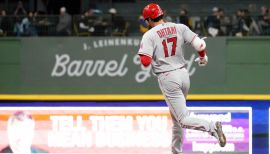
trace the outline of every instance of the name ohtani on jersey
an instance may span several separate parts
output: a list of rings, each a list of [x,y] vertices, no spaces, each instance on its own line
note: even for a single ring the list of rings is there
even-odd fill
[[[161,38],[168,35],[175,34],[176,34],[176,27],[166,27],[168,28],[164,28],[162,29],[157,31],[158,36]]]

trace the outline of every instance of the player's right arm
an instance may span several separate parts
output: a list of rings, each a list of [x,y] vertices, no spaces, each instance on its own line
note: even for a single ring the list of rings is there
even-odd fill
[[[141,64],[145,66],[146,67],[150,65],[152,61],[152,59],[154,48],[154,44],[152,40],[149,32],[146,32],[143,36],[142,40],[141,41],[140,48],[138,52],[139,57],[140,55]]]

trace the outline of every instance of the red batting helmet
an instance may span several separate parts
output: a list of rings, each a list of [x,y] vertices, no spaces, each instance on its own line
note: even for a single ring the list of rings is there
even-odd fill
[[[146,6],[145,7],[143,10],[143,16],[145,20],[149,18],[154,19],[164,14],[163,13],[163,12],[159,5],[154,3],[150,3],[152,4],[149,4]]]

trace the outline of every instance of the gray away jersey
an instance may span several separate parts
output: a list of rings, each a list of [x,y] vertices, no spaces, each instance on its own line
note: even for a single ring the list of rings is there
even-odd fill
[[[185,42],[190,43],[193,39],[197,35],[193,32],[186,26],[182,24],[178,24],[167,22],[168,23],[161,24],[154,27],[145,33],[141,41],[140,48],[138,52],[139,55],[144,55],[148,56],[152,58],[152,68],[154,73],[156,74],[173,70],[183,67],[186,64],[183,53],[183,46]]]

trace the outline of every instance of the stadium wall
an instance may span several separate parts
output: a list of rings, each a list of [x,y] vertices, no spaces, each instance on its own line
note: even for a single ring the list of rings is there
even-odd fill
[[[144,68],[140,66],[138,56],[136,55],[139,45],[140,37],[92,37],[88,38],[82,37],[57,38],[53,37],[44,38],[4,38],[0,39],[0,69],[1,73],[0,80],[0,94],[2,100],[40,100],[138,100],[138,98],[145,100],[158,100],[162,99],[156,80],[151,72],[149,68]],[[268,58],[270,54],[269,50],[270,46],[270,37],[255,37],[241,38],[220,37],[207,39],[208,53],[210,59],[208,67],[203,68],[199,67],[193,62],[197,55],[192,48],[187,45],[187,51],[185,54],[187,61],[187,67],[191,76],[191,87],[189,99],[210,99],[214,100],[221,99],[270,99],[270,85],[269,81],[270,75],[270,62]]]

